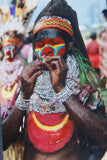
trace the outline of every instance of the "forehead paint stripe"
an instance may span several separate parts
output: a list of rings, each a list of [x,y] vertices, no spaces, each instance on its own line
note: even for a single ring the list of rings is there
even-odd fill
[[[54,56],[57,56],[59,52],[60,49],[64,48],[65,44],[60,44],[62,45],[57,45],[57,47],[55,49]]]

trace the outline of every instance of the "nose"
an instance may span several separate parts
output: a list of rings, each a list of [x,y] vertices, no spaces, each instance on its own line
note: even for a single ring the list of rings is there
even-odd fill
[[[54,51],[53,48],[49,47],[50,46],[45,46],[42,51],[42,57],[44,58],[48,56],[53,56],[54,55]]]
[[[11,53],[10,49],[9,51],[8,49],[6,52],[5,50],[5,55],[10,55]]]

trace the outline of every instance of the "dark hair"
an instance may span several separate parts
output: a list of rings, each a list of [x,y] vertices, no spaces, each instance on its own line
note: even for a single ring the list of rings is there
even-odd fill
[[[98,37],[97,36],[95,32],[94,32],[90,34],[90,38],[94,40]]]
[[[107,9],[104,9],[102,12],[105,17],[107,17]]]

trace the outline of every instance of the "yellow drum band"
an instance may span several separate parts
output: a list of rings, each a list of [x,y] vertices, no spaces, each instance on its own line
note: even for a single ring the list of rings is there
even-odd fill
[[[56,130],[64,126],[64,124],[66,124],[68,120],[69,116],[67,113],[64,119],[60,124],[53,126],[46,126],[40,123],[36,117],[33,111],[33,116],[32,114],[34,121],[38,127],[44,130],[51,131]]]

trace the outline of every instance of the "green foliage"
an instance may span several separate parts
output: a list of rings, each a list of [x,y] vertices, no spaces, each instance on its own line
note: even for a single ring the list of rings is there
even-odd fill
[[[76,58],[78,62],[80,70],[80,82],[83,86],[90,85],[93,89],[94,87],[94,82],[100,87],[97,88],[98,90],[101,94],[101,96],[103,100],[106,107],[107,107],[107,89],[105,88],[106,78],[105,76],[101,81],[101,85],[100,86],[98,85],[98,81],[95,75],[94,76],[95,69],[91,67],[91,63],[88,59],[83,57],[83,56],[79,50],[73,47],[72,52],[73,50],[74,55]],[[90,77],[87,73],[87,71],[89,71],[91,75]]]
[[[94,83],[93,83],[94,81],[97,85],[98,83],[98,81],[94,73],[95,71],[95,69],[91,67],[91,62],[89,61],[90,60],[84,57],[83,56],[79,50],[73,47],[72,50],[74,54],[74,55],[76,58],[78,62],[80,71],[80,80],[81,84],[85,85],[90,84],[92,88],[93,86],[94,88]],[[89,71],[91,76],[90,76],[86,73]]]
[[[106,81],[106,77],[103,77],[101,80],[101,87],[105,87]]]
[[[25,68],[28,64],[28,61],[24,58]]]

